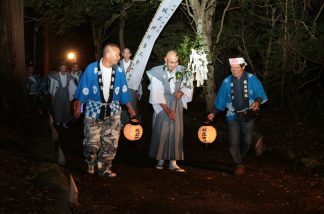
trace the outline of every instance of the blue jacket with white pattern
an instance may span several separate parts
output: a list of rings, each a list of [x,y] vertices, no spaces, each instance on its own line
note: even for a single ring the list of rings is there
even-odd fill
[[[86,69],[80,81],[77,89],[74,95],[74,98],[80,101],[86,105],[86,109],[85,116],[87,117],[99,119],[100,110],[101,106],[106,104],[101,102],[100,91],[98,81],[98,62],[94,62],[89,64]],[[127,81],[126,80],[125,73],[120,67],[116,66],[116,72],[114,85],[113,92],[113,98],[110,104],[111,111],[111,115],[121,112],[121,104],[127,104],[131,99],[128,89]]]

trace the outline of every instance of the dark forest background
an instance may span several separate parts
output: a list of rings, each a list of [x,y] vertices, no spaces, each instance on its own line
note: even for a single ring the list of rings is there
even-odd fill
[[[227,59],[234,54],[239,54],[244,57],[249,65],[247,69],[258,76],[262,82],[270,98],[269,105],[294,109],[308,116],[323,115],[324,93],[323,87],[324,49],[324,37],[323,0],[196,0],[184,0],[165,28],[156,42],[146,69],[163,62],[164,53],[170,49],[175,49],[187,35],[193,38],[198,35],[202,37],[202,42],[210,56],[210,70],[209,79],[204,87],[196,90],[197,98],[206,103],[206,109],[209,109],[222,79],[229,74],[229,69]],[[134,54],[160,2],[156,1],[109,0],[103,1],[95,0],[91,1],[85,0],[74,1],[60,0],[31,0],[27,1],[17,0],[13,1],[3,0],[1,6],[1,46],[1,112],[8,112],[25,100],[24,95],[23,78],[25,74],[24,65],[30,61],[34,63],[36,70],[45,75],[51,71],[56,70],[59,62],[66,59],[66,52],[73,49],[77,54],[77,60],[83,69],[90,62],[99,57],[102,44],[106,42],[115,42],[122,47],[129,47]],[[16,95],[12,96],[14,90]]]

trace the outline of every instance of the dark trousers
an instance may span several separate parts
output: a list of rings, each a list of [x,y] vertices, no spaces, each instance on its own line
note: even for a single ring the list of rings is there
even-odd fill
[[[232,121],[228,121],[229,133],[229,149],[233,159],[234,163],[237,165],[243,164],[243,160],[247,153],[248,153],[251,143],[255,126],[255,119],[250,119],[252,120],[247,121],[243,118],[238,118]]]

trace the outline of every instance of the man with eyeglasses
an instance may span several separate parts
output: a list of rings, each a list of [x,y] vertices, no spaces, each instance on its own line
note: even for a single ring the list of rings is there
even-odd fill
[[[259,110],[260,105],[266,102],[268,99],[262,86],[262,85],[255,75],[245,71],[247,64],[241,56],[236,58],[230,58],[229,62],[231,69],[231,75],[225,78],[222,83],[218,92],[211,112],[207,117],[209,120],[213,120],[216,114],[221,111],[227,110],[226,114],[229,131],[229,149],[235,166],[234,171],[234,175],[241,175],[245,173],[244,158],[248,153],[251,143],[255,124],[255,120]]]

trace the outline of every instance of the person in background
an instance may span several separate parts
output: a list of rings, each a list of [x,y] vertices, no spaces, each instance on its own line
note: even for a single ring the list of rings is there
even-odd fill
[[[80,69],[78,62],[74,62],[72,65],[71,69],[71,73],[70,71],[72,78],[73,78],[76,85],[77,87],[82,77],[83,73]],[[75,100],[73,98],[71,105],[71,109],[74,115],[74,111],[76,104]],[[80,122],[82,117],[81,116],[80,120],[76,119],[77,118],[72,118],[72,122],[75,123]]]
[[[52,102],[54,117],[56,122],[58,126],[62,124],[63,128],[68,128],[67,124],[71,119],[71,102],[76,89],[76,86],[72,77],[70,73],[67,72],[67,67],[66,63],[61,63],[59,67],[59,71],[51,76],[50,77],[50,87],[49,91],[52,96]]]
[[[229,62],[232,74],[225,78],[222,83],[218,92],[211,112],[207,117],[209,120],[213,120],[216,114],[221,111],[227,110],[226,114],[229,132],[229,150],[235,165],[234,172],[235,175],[241,175],[245,172],[244,159],[248,152],[250,147],[254,130],[256,116],[261,104],[268,100],[262,85],[256,76],[250,73],[245,71],[247,64],[243,57],[231,58],[230,57]]]
[[[30,61],[26,69],[27,76],[25,82],[26,88],[28,95],[28,97],[29,105],[33,113],[40,113],[40,102],[41,83],[41,79],[40,75],[36,72],[35,72],[33,64]]]
[[[78,85],[80,80],[81,80],[83,73],[80,69],[79,64],[76,62],[72,64],[71,73],[71,75],[74,80],[76,85]]]
[[[183,108],[187,109],[187,103],[192,100],[193,91],[193,87],[189,88],[182,84],[182,78],[178,79],[177,76],[182,73],[182,66],[179,65],[177,53],[174,51],[168,51],[164,59],[166,64],[154,67],[146,73],[151,81],[149,86],[150,94],[149,101],[152,105],[154,110],[153,119],[153,128],[150,147],[149,156],[154,158],[157,160],[156,169],[163,170],[165,160],[169,160],[169,169],[181,173],[186,171],[177,165],[177,160],[184,160],[183,145]],[[191,81],[192,86],[192,79],[187,81]]]
[[[123,57],[119,62],[120,67],[123,69],[126,75],[126,78],[128,85],[130,84],[132,72],[131,74],[131,65],[132,61],[131,58],[132,54],[129,48],[125,48],[122,53],[122,57]],[[129,92],[131,96],[131,103],[134,108],[135,111],[137,116],[141,116],[140,115],[139,109],[140,111],[139,105],[139,101],[142,94],[142,88],[141,83],[138,89],[139,90],[136,90],[129,88]],[[123,108],[121,115],[121,121],[123,127],[129,120],[129,117],[127,112],[126,109]]]
[[[41,90],[41,114],[43,117],[43,118],[47,117],[50,111],[50,104],[51,96],[49,92],[50,82],[50,80],[48,74],[44,74],[41,78],[41,87],[40,92]]]
[[[85,160],[87,164],[87,172],[94,175],[97,166],[98,176],[114,177],[118,175],[111,170],[113,160],[114,160],[117,150],[121,127],[120,123],[121,105],[126,104],[130,116],[135,117],[136,115],[130,101],[131,100],[125,74],[121,68],[117,64],[120,57],[120,48],[116,45],[111,43],[104,46],[102,58],[98,62],[94,62],[88,65],[80,82],[74,97],[78,101],[74,113],[75,118],[79,118],[81,114],[81,104],[86,104],[86,109],[84,123],[84,140],[83,140]]]

